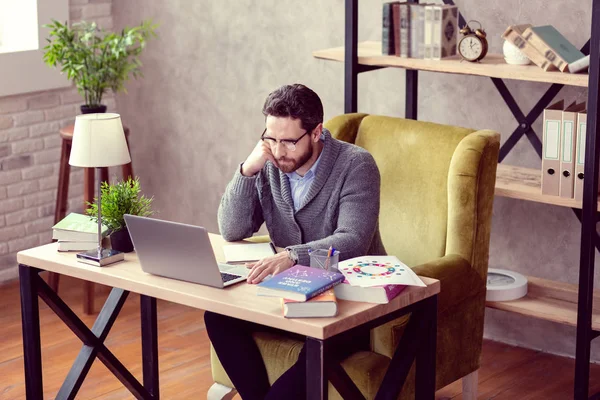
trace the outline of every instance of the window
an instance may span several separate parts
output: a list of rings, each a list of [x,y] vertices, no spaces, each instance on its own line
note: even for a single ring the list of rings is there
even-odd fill
[[[0,53],[5,53],[34,50],[38,49],[39,43],[37,23],[38,21],[37,4],[37,0],[19,0],[18,2],[13,0],[0,0],[0,10],[4,10],[0,15]]]
[[[0,0],[0,96],[4,96],[70,86],[70,82],[56,69],[48,67],[43,60],[43,48],[46,44],[47,30],[41,26],[48,23],[53,19],[61,21],[68,21],[69,15],[69,9],[68,0]]]

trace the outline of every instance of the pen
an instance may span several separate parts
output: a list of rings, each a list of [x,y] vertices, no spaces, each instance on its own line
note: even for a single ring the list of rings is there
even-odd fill
[[[277,254],[276,248],[274,244],[272,243],[274,242],[269,242],[269,244],[273,252],[273,254]]]
[[[332,246],[330,246],[328,252],[326,260],[324,269],[327,270],[328,270],[329,262],[330,262],[330,258],[332,254]]]

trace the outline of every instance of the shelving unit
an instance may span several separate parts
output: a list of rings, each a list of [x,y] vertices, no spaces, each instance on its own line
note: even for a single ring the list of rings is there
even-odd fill
[[[382,55],[381,51],[382,47],[381,42],[372,41],[358,42],[358,65],[384,67],[396,67],[426,71],[499,78],[561,84],[573,86],[588,87],[588,74],[581,73],[577,74],[572,74],[555,71],[549,72],[543,70],[535,65],[521,66],[509,65],[504,60],[503,55],[497,54],[489,54],[479,63],[472,63],[464,61],[457,57],[441,60],[429,60]],[[312,53],[315,58],[344,62],[345,52],[343,46],[329,49],[317,50]]]
[[[582,209],[582,202],[574,199],[545,195],[541,194],[541,171],[537,169],[526,168],[502,164],[498,164],[495,190],[495,194],[499,196],[542,203],[547,204],[578,209]],[[597,210],[600,211],[600,203]]]
[[[313,51],[314,58],[343,62],[345,69],[345,113],[357,112],[357,75],[361,73],[389,67],[406,69],[405,118],[417,119],[418,71],[423,71],[489,77],[492,81],[517,120],[520,124],[501,147],[499,159],[500,163],[521,137],[525,135],[541,158],[541,143],[531,126],[564,85],[588,88],[585,176],[583,202],[554,196],[548,196],[541,193],[541,170],[499,164],[497,172],[496,195],[517,199],[572,208],[582,223],[580,251],[579,284],[575,285],[532,277],[528,277],[529,283],[527,296],[518,300],[507,302],[487,302],[489,307],[577,327],[574,396],[577,400],[588,399],[590,350],[591,340],[600,335],[600,293],[593,289],[595,250],[600,247],[596,226],[600,209],[598,194],[598,171],[600,144],[598,136],[600,65],[600,0],[592,0],[592,33],[590,41],[581,49],[585,53],[590,52],[590,65],[589,74],[573,74],[558,72],[546,72],[534,65],[522,66],[506,64],[500,54],[488,54],[481,63],[470,63],[457,58],[441,60],[424,60],[382,55],[380,42],[358,42],[358,0],[345,0],[345,46]],[[553,84],[527,115],[522,112],[502,79],[518,80]],[[461,12],[459,23],[461,27],[466,24]],[[452,0],[443,0],[447,4],[453,4]],[[591,398],[600,398],[599,394]]]
[[[577,285],[570,284],[533,277],[527,277],[528,281],[528,292],[526,296],[518,300],[503,302],[487,302],[487,306],[491,308],[502,310],[555,322],[572,326],[577,326],[577,298],[578,294]],[[592,313],[592,328],[596,330],[600,330],[600,293],[594,293],[594,305]]]

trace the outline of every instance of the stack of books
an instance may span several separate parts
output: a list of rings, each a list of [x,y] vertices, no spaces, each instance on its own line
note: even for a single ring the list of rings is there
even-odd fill
[[[88,216],[76,213],[71,213],[53,226],[53,240],[58,240],[58,251],[84,251],[96,249],[98,246],[98,225]],[[102,225],[102,236],[104,237],[108,232],[108,228]]]
[[[426,286],[411,269],[402,263],[395,256],[364,256],[343,261],[338,264],[339,272],[328,271],[321,269],[297,265],[260,283],[257,289],[257,295],[281,297],[283,315],[288,318],[311,317],[335,317],[338,312],[338,299],[379,304],[384,304],[388,303],[397,296],[408,286]]]
[[[383,3],[382,34],[382,54],[404,57],[439,60],[457,55],[458,16],[459,12],[456,5],[443,5],[422,3],[420,4],[400,1]]]
[[[344,276],[340,273],[327,271],[323,269],[315,268],[299,265],[295,266],[260,283],[257,288],[257,295],[281,297],[283,315],[288,318],[309,317],[332,317],[337,315],[337,299],[332,288],[344,280]]]
[[[557,29],[550,25],[540,26],[533,26],[530,24],[510,25],[502,35],[503,38],[517,47],[528,58],[535,64],[546,71],[557,71],[575,73],[583,71],[589,67],[589,56],[586,56],[563,36]]]

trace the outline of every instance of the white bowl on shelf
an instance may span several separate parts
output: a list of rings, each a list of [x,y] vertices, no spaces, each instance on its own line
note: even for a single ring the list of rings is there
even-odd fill
[[[532,62],[520,51],[520,49],[515,46],[511,43],[505,40],[503,46],[503,50],[504,58],[507,64],[516,65],[527,65]]]

